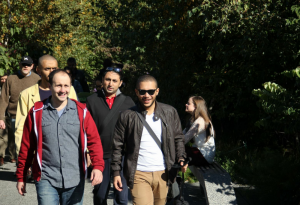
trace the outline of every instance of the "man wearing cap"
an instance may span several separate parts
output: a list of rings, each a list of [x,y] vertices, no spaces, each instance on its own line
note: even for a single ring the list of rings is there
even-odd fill
[[[17,107],[18,100],[20,92],[25,89],[35,84],[40,78],[38,75],[31,71],[33,67],[33,61],[30,56],[23,56],[19,64],[20,70],[18,70],[17,74],[9,76],[3,86],[1,91],[0,104],[0,129],[5,129],[7,125],[8,129],[8,143],[10,158],[10,162],[16,162],[15,157],[15,139],[14,135],[15,129],[15,123]],[[5,117],[5,112],[7,109],[8,120],[7,124],[4,123]]]
[[[103,88],[96,93],[88,97],[86,102],[87,108],[90,112],[96,124],[103,145],[105,168],[103,172],[103,182],[100,184],[95,186],[93,191],[94,197],[94,205],[107,205],[107,200],[108,194],[110,187],[111,170],[110,166],[111,160],[111,149],[112,145],[114,128],[118,118],[120,112],[126,110],[135,105],[131,97],[123,95],[118,88],[122,85],[122,71],[120,68],[116,68],[108,67],[103,74],[102,80]],[[122,181],[124,185],[121,192],[114,190],[114,205],[127,205],[128,201],[128,189],[126,185],[126,182],[121,172]]]

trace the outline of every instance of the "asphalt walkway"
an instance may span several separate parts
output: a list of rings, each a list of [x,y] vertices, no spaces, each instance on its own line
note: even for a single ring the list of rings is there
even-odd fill
[[[16,179],[14,175],[16,168],[14,163],[5,162],[5,164],[0,167],[0,205],[37,205],[37,198],[36,193],[35,186],[33,182],[27,182],[27,186],[26,188],[27,194],[24,196],[19,195],[16,188]],[[191,184],[186,182],[184,190],[184,196],[185,200],[189,202],[189,205],[205,205],[205,200],[203,196],[200,191],[199,183],[195,183]],[[93,205],[93,196],[92,192],[93,188],[88,178],[85,183],[84,201],[83,205]],[[254,204],[246,201],[244,197],[243,197],[238,190],[240,188],[236,185],[235,187],[238,205],[249,205]],[[113,205],[113,193],[112,188],[109,193],[108,200],[108,205]],[[133,204],[129,195],[129,205]],[[170,205],[173,203],[168,203]]]

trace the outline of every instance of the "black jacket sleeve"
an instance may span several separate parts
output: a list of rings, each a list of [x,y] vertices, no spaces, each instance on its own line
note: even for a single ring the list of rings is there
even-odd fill
[[[116,124],[114,132],[113,141],[113,147],[112,154],[111,167],[113,171],[114,176],[119,176],[120,174],[120,170],[122,170],[122,164],[121,166],[122,157],[122,153],[124,149],[125,133],[127,125],[125,118],[124,113],[121,113]]]

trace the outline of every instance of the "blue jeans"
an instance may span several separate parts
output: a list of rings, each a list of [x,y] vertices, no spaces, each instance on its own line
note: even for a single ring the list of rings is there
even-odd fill
[[[41,205],[59,205],[57,204],[64,205],[82,205],[83,201],[84,187],[85,181],[83,177],[80,181],[79,185],[75,187],[64,189],[66,188],[57,188],[52,186],[48,181],[49,180],[41,180],[37,182],[38,181],[35,182],[37,194],[38,204]]]
[[[107,205],[107,200],[109,191],[111,184],[111,169],[110,162],[111,164],[111,159],[104,159],[105,164],[105,168],[103,172],[103,180],[101,184],[94,186],[93,194],[94,194],[93,200],[94,204],[95,205]],[[123,172],[122,169],[120,175],[121,177],[123,189],[121,192],[117,191],[114,187],[114,200],[113,204],[116,205],[127,205],[128,203],[128,189],[126,181],[124,177],[123,176]],[[122,158],[122,165],[123,167],[124,159],[124,155]]]

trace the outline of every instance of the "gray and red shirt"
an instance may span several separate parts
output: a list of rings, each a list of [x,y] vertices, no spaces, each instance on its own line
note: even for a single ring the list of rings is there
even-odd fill
[[[58,111],[51,105],[50,96],[44,103],[42,122],[43,144],[42,171],[42,175],[41,179],[48,180],[51,185],[58,188],[70,188],[78,185],[82,174],[80,173],[81,168],[80,141],[80,121],[78,115],[76,104],[75,102],[69,99],[66,106],[62,110]]]
[[[32,169],[33,177],[36,181],[40,180],[42,175],[44,159],[43,156],[46,152],[44,153],[46,147],[43,144],[47,142],[43,132],[43,124],[42,120],[43,116],[44,101],[36,102],[29,112],[24,125],[23,133],[20,151],[18,159],[18,165],[16,175],[19,182],[25,181],[27,173],[28,168],[32,165]],[[78,126],[80,130],[79,139],[79,147],[77,148],[79,151],[79,159],[80,174],[86,177],[87,175],[86,150],[89,149],[90,156],[94,169],[97,169],[103,172],[104,168],[103,152],[102,145],[98,131],[94,121],[90,114],[85,105],[75,100],[70,100],[75,102],[78,116],[80,122],[77,126]],[[64,152],[65,153],[69,152],[66,146]],[[71,118],[74,119],[74,116]]]

